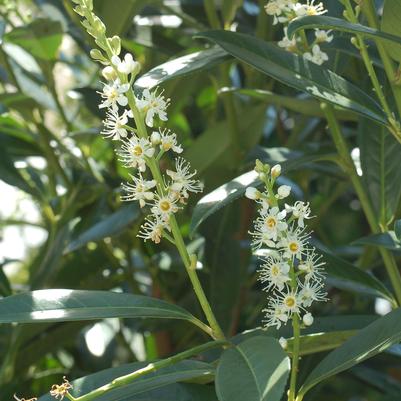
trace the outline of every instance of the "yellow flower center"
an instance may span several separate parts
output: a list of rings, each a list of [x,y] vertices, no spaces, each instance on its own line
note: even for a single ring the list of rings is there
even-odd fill
[[[299,245],[295,242],[290,242],[289,246],[289,250],[294,253],[296,253],[299,249]]]
[[[271,274],[274,276],[278,276],[280,272],[280,270],[278,266],[277,265],[273,265],[271,269]]]
[[[296,302],[295,298],[291,296],[289,297],[287,297],[284,302],[287,307],[291,308],[295,306]]]
[[[277,222],[275,218],[273,217],[271,217],[266,219],[266,225],[270,228],[274,228],[277,224]]]
[[[109,96],[110,100],[115,100],[117,99],[119,95],[117,90],[114,88],[112,88],[109,93]]]
[[[160,202],[160,208],[163,212],[167,212],[171,209],[171,205],[169,201],[165,200]]]
[[[141,156],[143,154],[143,150],[141,146],[137,145],[133,147],[133,154],[136,156]]]

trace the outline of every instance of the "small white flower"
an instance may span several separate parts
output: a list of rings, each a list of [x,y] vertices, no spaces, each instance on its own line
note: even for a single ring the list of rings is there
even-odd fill
[[[159,244],[163,234],[163,230],[167,230],[170,231],[170,227],[169,227],[168,223],[159,216],[152,216],[152,218],[147,218],[145,222],[141,227],[141,231],[136,236],[145,240],[144,241],[150,240],[157,244],[158,242]]]
[[[303,255],[308,251],[307,247],[307,243],[310,237],[310,233],[305,233],[300,229],[294,230],[289,230],[283,238],[277,243],[277,247],[283,252],[283,256],[290,259],[297,258],[301,260]]]
[[[177,138],[176,134],[171,132],[171,130],[167,129],[159,129],[159,133],[160,139],[159,137],[160,145],[161,149],[165,152],[169,151],[170,149],[176,153],[180,154],[183,150],[181,146],[177,142]],[[154,139],[158,138],[155,135]]]
[[[267,286],[263,289],[268,291],[270,288],[275,287],[280,291],[284,289],[284,284],[290,281],[289,272],[290,272],[290,268],[289,264],[278,257],[269,256],[266,260],[259,272],[259,280],[263,283],[267,282]]]
[[[170,194],[162,196],[157,195],[152,208],[151,209],[152,213],[157,216],[160,216],[163,220],[168,221],[171,214],[177,212],[178,208],[176,204],[177,198],[172,195],[174,194]]]
[[[299,271],[305,272],[305,281],[322,281],[325,277],[323,265],[324,266],[326,262],[322,262],[322,255],[316,254],[313,249],[312,251],[307,253],[306,259],[301,261],[298,266]]]
[[[283,221],[286,215],[286,210],[280,211],[279,208],[276,206],[269,209],[265,214],[261,215],[261,218],[256,219],[256,224],[255,228],[261,231],[266,232],[269,239],[277,240],[277,236],[283,231],[287,230],[287,223]]]
[[[295,51],[297,48],[297,44],[295,36],[291,39],[290,40],[286,34],[285,34],[282,39],[283,40],[278,41],[278,46],[284,48],[288,51]]]
[[[140,64],[134,60],[132,54],[128,53],[124,55],[124,59],[123,61],[116,55],[112,56],[111,60],[112,64],[116,67],[119,72],[127,75],[133,73],[138,73],[140,68]]]
[[[310,313],[306,313],[303,317],[302,319],[304,324],[306,325],[304,326],[311,326],[313,323],[314,319],[312,314]]]
[[[263,322],[268,326],[275,326],[278,330],[284,322],[284,325],[288,320],[288,316],[284,309],[283,305],[276,299],[272,299],[268,307],[268,308],[262,310],[262,312],[265,312],[265,319]]]
[[[166,174],[170,176],[173,181],[170,187],[173,192],[177,192],[179,194],[179,198],[183,197],[185,199],[189,197],[188,192],[198,193],[203,191],[203,186],[200,181],[192,179],[196,174],[196,171],[192,172],[190,170],[190,164],[180,157],[176,159],[176,166],[175,164],[176,171],[167,170]]]
[[[317,40],[318,43],[326,42],[329,43],[333,40],[333,36],[331,35],[330,37],[329,33],[332,31],[330,29],[329,31],[323,30],[315,29],[315,36]]]
[[[314,301],[326,301],[327,299],[326,297],[327,293],[323,290],[323,285],[319,282],[309,283],[311,282],[301,283],[301,289],[299,292],[299,299],[302,306],[306,307],[310,307]]]
[[[141,99],[137,99],[136,104],[139,109],[146,114],[145,119],[146,124],[150,127],[153,127],[153,120],[156,115],[163,121],[167,121],[167,116],[166,109],[170,103],[170,99],[165,99],[163,95],[162,96],[163,91],[159,94],[157,94],[157,88],[154,92],[150,92],[149,89],[144,89]]]
[[[315,44],[312,48],[312,53],[308,52],[304,53],[303,56],[306,60],[310,61],[318,65],[322,65],[324,62],[328,60],[328,55],[322,51],[321,50],[318,44]]]
[[[124,127],[128,122],[127,110],[120,115],[119,114],[118,109],[109,108],[106,115],[108,117],[103,121],[104,129],[101,133],[105,138],[112,138],[112,140],[119,140],[127,137],[127,131]]]
[[[245,195],[248,199],[255,200],[260,199],[261,195],[260,191],[253,187],[249,187],[247,188],[246,189]]]
[[[286,350],[288,346],[288,342],[287,341],[284,337],[280,337],[279,342],[281,346],[284,350]]]
[[[143,173],[146,169],[146,157],[152,157],[154,153],[154,149],[151,144],[147,138],[139,138],[134,136],[128,140],[123,141],[121,148],[121,150],[117,153],[120,158],[119,160],[124,163],[124,167],[130,167],[137,168]]]
[[[103,92],[98,92],[104,100],[99,106],[99,108],[110,108],[117,109],[119,105],[125,107],[128,103],[128,98],[124,95],[129,89],[129,84],[121,84],[120,80],[116,79],[113,83],[109,84],[104,84]]]
[[[304,219],[309,219],[313,217],[314,216],[310,216],[311,212],[310,208],[309,203],[305,203],[301,201],[298,201],[292,206],[286,204],[285,207],[287,212],[292,212],[294,218],[297,219],[299,227],[303,228],[305,224],[304,223]]]
[[[308,0],[306,4],[296,3],[293,7],[293,9],[297,17],[307,16],[320,15],[321,15],[328,12],[327,11],[321,2],[316,5],[314,4],[315,0]]]
[[[291,187],[287,185],[281,185],[278,189],[277,193],[276,198],[281,199],[283,199],[289,196],[291,191]]]
[[[125,184],[122,184],[122,188],[127,194],[122,196],[122,201],[130,201],[134,200],[138,200],[141,208],[145,206],[147,202],[153,200],[155,196],[154,192],[150,190],[156,186],[156,181],[152,180],[148,181],[143,179],[142,175],[140,173],[137,177],[130,174],[130,176],[134,183],[129,182]]]
[[[300,302],[297,295],[294,290],[287,288],[287,293],[280,294],[279,300],[283,307],[284,312],[289,314],[291,315],[294,313],[298,313],[301,307]]]
[[[274,178],[278,178],[276,177],[280,176],[281,172],[281,165],[277,164],[273,166],[271,170],[271,176]]]

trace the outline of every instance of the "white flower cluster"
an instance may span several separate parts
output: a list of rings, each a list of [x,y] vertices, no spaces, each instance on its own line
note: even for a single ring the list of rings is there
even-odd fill
[[[328,60],[327,54],[320,49],[320,44],[325,42],[330,43],[334,37],[330,35],[330,31],[315,29],[315,39],[310,45],[305,37],[294,36],[291,40],[287,34],[287,26],[290,21],[298,17],[320,15],[327,12],[322,3],[314,4],[314,0],[307,0],[306,4],[299,3],[295,0],[270,0],[265,7],[266,13],[274,17],[273,24],[281,23],[284,24],[284,36],[282,40],[278,42],[279,46],[289,51],[303,55],[304,58],[316,64],[321,65]]]
[[[266,188],[263,193],[253,187],[248,187],[246,191],[246,197],[257,202],[259,206],[258,211],[259,215],[254,222],[254,231],[250,232],[254,251],[269,247],[269,256],[262,258],[263,263],[259,273],[259,280],[265,285],[264,290],[270,294],[267,308],[262,311],[266,314],[265,322],[267,326],[275,326],[279,328],[288,322],[296,313],[307,327],[313,323],[313,315],[307,310],[314,301],[325,301],[327,295],[324,289],[324,263],[314,247],[309,244],[310,235],[305,226],[305,220],[311,218],[311,211],[308,203],[297,201],[292,205],[286,204],[280,208],[281,201],[290,195],[291,188],[286,185],[278,186],[276,194],[274,189],[276,178],[281,174],[281,166],[277,165],[271,168],[257,160],[255,169]]]
[[[150,207],[151,213],[146,219],[138,236],[144,239],[159,243],[164,233],[170,230],[169,221],[171,215],[180,209],[180,204],[185,204],[190,192],[200,192],[203,188],[200,182],[193,178],[197,171],[191,172],[189,163],[180,157],[175,157],[175,170],[166,170],[166,176],[160,176],[159,182],[154,174],[158,167],[159,160],[167,152],[181,153],[183,149],[177,142],[176,134],[167,129],[158,129],[153,131],[150,136],[138,136],[138,129],[130,126],[130,119],[134,119],[132,104],[137,109],[147,126],[153,128],[157,117],[162,121],[168,121],[166,109],[171,101],[163,96],[163,92],[144,90],[141,97],[137,98],[130,87],[139,71],[139,65],[133,58],[131,54],[126,54],[123,60],[116,55],[111,58],[111,63],[104,68],[102,74],[107,80],[101,93],[102,101],[98,108],[107,108],[106,117],[102,133],[104,137],[121,142],[121,148],[116,152],[125,167],[136,169],[136,175],[130,175],[131,181],[121,185],[126,194],[121,197],[126,201],[138,201],[141,208],[146,206]]]

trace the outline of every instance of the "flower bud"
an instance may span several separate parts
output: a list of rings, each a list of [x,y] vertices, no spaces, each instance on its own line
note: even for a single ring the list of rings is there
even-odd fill
[[[286,350],[288,346],[288,342],[287,341],[284,337],[280,337],[279,342],[281,346],[284,350]]]
[[[151,144],[155,146],[160,144],[161,142],[161,137],[159,132],[155,131],[153,131],[151,135]]]
[[[280,176],[281,172],[281,165],[277,164],[276,165],[272,167],[271,172],[271,176],[274,178],[278,178],[276,177]]]
[[[106,80],[113,81],[117,78],[117,74],[114,68],[110,66],[106,66],[102,71],[102,75]]]
[[[286,185],[283,185],[278,188],[278,194],[277,194],[279,199],[283,199],[289,196],[291,191],[291,187]]]
[[[248,187],[246,190],[245,195],[248,199],[255,200],[260,199],[261,195],[260,191],[253,187]]]
[[[303,317],[303,322],[305,325],[306,326],[311,326],[313,323],[314,319],[311,313],[306,313]]]

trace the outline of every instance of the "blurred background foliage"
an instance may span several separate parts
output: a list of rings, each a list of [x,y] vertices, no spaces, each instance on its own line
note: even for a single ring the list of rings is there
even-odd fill
[[[69,0],[2,0],[0,4],[0,203],[0,296],[6,296],[23,291],[51,288],[114,290],[157,297],[182,306],[201,318],[201,313],[177,253],[166,241],[157,246],[135,237],[143,216],[136,204],[125,204],[120,201],[120,183],[127,178],[127,171],[119,165],[110,143],[99,136],[104,113],[98,109],[100,82],[99,66],[88,57],[93,41],[82,28]],[[388,284],[377,248],[358,244],[354,241],[371,233],[349,179],[338,166],[330,161],[336,152],[317,101],[230,59],[222,64],[208,66],[197,73],[167,81],[162,85],[171,101],[168,127],[176,132],[185,148],[185,154],[205,184],[205,194],[252,168],[256,156],[266,161],[296,161],[296,167],[282,179],[294,188],[295,197],[309,201],[316,218],[311,222],[317,244],[323,244],[338,256],[334,265],[349,262],[375,274],[384,284]],[[10,400],[15,391],[22,396],[43,394],[66,373],[71,379],[125,363],[163,357],[206,341],[205,335],[184,321],[109,319],[102,321],[10,326],[0,325],[0,401]],[[265,298],[255,277],[256,262],[251,256],[248,232],[254,212],[251,202],[241,199],[226,206],[204,222],[190,240],[190,246],[201,262],[199,274],[217,317],[226,333],[231,336],[259,326]],[[205,41],[194,38],[195,34],[209,29],[203,3],[199,0],[95,0],[95,11],[106,24],[109,33],[123,37],[123,49],[134,53],[144,72],[167,61],[205,48]],[[399,350],[392,347],[392,351],[332,379],[312,391],[306,399],[345,400],[395,400],[401,392]],[[335,327],[337,315],[370,315],[388,311],[388,302],[351,283],[329,277],[330,301],[315,311],[315,315],[326,316]],[[242,32],[254,34],[266,40],[275,40],[281,36],[280,30],[262,10],[265,1],[220,2],[219,10]],[[377,144],[368,142],[372,123],[357,122],[354,115],[343,111],[338,113],[359,169],[365,173],[374,199]],[[326,50],[330,57],[328,68],[367,90],[371,87],[359,56],[347,37],[337,34]],[[388,135],[395,161],[388,181],[394,218],[400,217],[399,192],[399,168],[400,146]],[[331,16],[341,16],[342,8],[337,0],[323,1]],[[192,205],[179,218],[183,233],[189,234]],[[323,355],[317,354],[303,358],[303,375],[307,373]],[[178,390],[170,386],[161,390],[158,396]],[[227,119],[227,102],[236,112]],[[372,47],[371,52],[380,72],[380,63]],[[232,129],[237,131],[238,143],[233,143]]]

